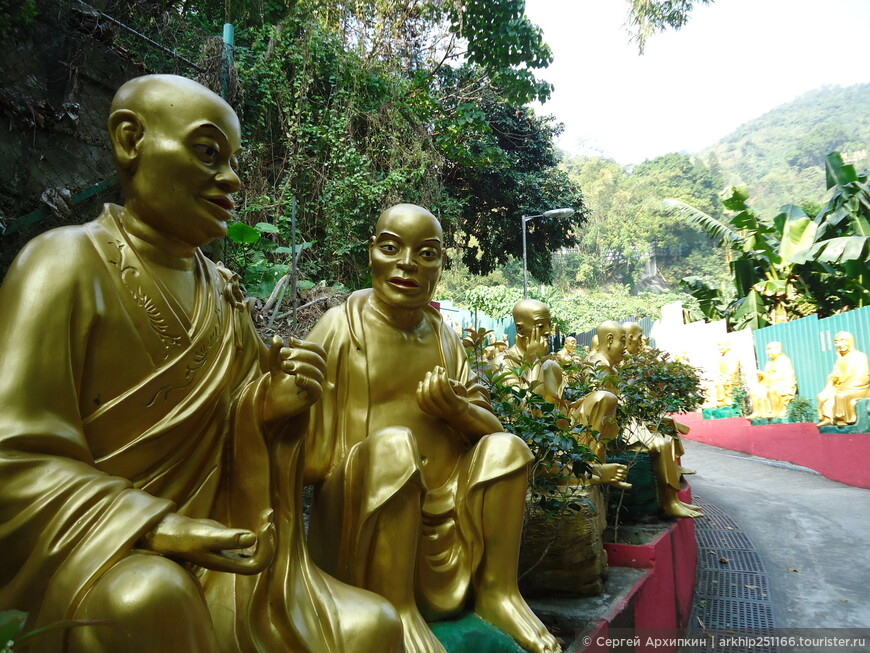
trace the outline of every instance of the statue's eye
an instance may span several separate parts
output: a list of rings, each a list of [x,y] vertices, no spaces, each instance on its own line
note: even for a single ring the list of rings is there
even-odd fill
[[[398,250],[396,246],[390,243],[382,243],[379,247],[380,250],[388,254],[395,254]]]
[[[210,145],[206,144],[195,144],[194,147],[201,159],[209,163],[213,163],[217,158],[219,151]]]
[[[438,255],[436,251],[432,249],[425,249],[420,252],[421,258],[427,261],[432,261],[436,260]]]

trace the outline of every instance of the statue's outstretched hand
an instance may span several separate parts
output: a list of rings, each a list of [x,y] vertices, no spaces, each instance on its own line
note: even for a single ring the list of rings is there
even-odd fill
[[[631,489],[632,485],[626,481],[627,477],[628,469],[626,465],[615,463],[606,463],[593,466],[596,473],[598,482],[611,485],[621,489]]]
[[[275,335],[272,340],[268,355],[270,380],[263,408],[263,419],[268,424],[280,424],[302,412],[318,400],[322,394],[322,385],[326,372],[326,352],[319,344],[291,338],[289,346],[285,346],[282,337]]]
[[[433,416],[441,418],[451,422],[463,415],[469,410],[469,405],[466,388],[460,382],[449,379],[445,368],[438,366],[431,371],[427,372],[423,380],[418,383],[417,392],[417,399],[419,407],[425,412]]]
[[[248,530],[228,528],[213,520],[191,518],[175,513],[168,513],[156,527],[142,538],[140,544],[146,548],[160,554],[190,562],[211,570],[248,575],[258,573],[270,564],[274,556],[276,545],[275,529],[272,520],[272,510],[266,510],[261,515],[261,523],[256,533]]]

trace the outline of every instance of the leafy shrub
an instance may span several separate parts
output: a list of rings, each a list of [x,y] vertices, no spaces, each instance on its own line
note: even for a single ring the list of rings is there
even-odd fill
[[[811,400],[797,395],[790,403],[787,410],[787,418],[789,423],[808,422],[816,422],[818,418],[817,412]]]
[[[597,439],[598,433],[586,426],[573,423],[566,413],[567,402],[561,402],[558,406],[547,402],[536,390],[536,386],[528,387],[516,383],[517,376],[522,376],[530,370],[531,364],[523,362],[517,364],[516,373],[494,370],[486,364],[483,352],[489,331],[466,329],[467,335],[463,340],[471,363],[490,392],[493,409],[506,431],[516,434],[528,444],[534,456],[530,478],[531,499],[549,513],[555,515],[566,509],[580,509],[579,499],[577,480],[583,481],[591,471],[590,464],[600,460],[584,442]]]

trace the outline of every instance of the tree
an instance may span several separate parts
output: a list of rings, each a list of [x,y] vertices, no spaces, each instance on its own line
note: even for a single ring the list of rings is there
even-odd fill
[[[630,4],[629,16],[627,21],[632,38],[637,44],[641,55],[649,37],[670,28],[678,30],[688,22],[688,17],[691,10],[696,4],[710,4],[715,0],[628,0]]]
[[[591,217],[580,238],[580,243],[575,253],[575,273],[565,275],[565,281],[589,285],[612,283],[628,284],[636,290],[653,256],[663,268],[679,265],[686,269],[685,259],[692,252],[703,251],[709,255],[713,252],[706,237],[686,226],[675,223],[661,205],[661,200],[670,195],[702,206],[713,214],[721,214],[717,191],[721,182],[705,166],[684,154],[668,154],[643,163],[628,172],[612,160],[597,158],[578,158],[566,161],[564,165],[574,181],[583,189],[591,210]],[[567,265],[572,255],[562,254],[560,263]],[[691,272],[701,271],[693,266]]]
[[[730,263],[736,291],[736,298],[725,307],[719,304],[722,296],[719,291],[696,279],[683,280],[709,317],[726,317],[732,329],[755,328],[796,318],[818,310],[824,314],[865,305],[870,301],[870,267],[866,254],[870,246],[870,192],[867,175],[858,175],[852,166],[845,166],[838,152],[827,156],[828,189],[833,189],[832,198],[813,219],[800,207],[788,204],[772,220],[758,214],[747,205],[748,195],[745,188],[731,188],[724,194],[723,205],[734,214],[726,221],[717,219],[683,202],[671,199],[663,201],[666,206],[682,219],[718,239],[731,253]]]
[[[576,211],[572,219],[547,218],[541,217],[527,224],[528,269],[539,281],[548,282],[552,276],[551,253],[576,243],[578,228],[586,219],[587,212],[581,191],[558,166],[553,140],[559,129],[550,118],[536,117],[529,109],[512,105],[490,92],[477,107],[487,119],[486,128],[470,136],[463,144],[463,155],[447,160],[444,172],[445,188],[463,207],[454,242],[462,248],[462,260],[473,274],[485,274],[514,257],[522,256],[521,216],[539,214],[551,208],[571,207]],[[473,157],[485,160],[487,165],[477,165]]]

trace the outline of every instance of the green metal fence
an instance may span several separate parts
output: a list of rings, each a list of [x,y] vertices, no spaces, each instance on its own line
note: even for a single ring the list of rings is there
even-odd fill
[[[815,402],[815,397],[826,385],[827,377],[834,365],[837,355],[833,342],[837,331],[848,331],[854,335],[857,349],[865,352],[870,351],[870,307],[865,307],[819,320],[815,315],[782,324],[770,326],[754,331],[754,343],[759,369],[763,369],[767,360],[766,347],[769,342],[778,341],[782,343],[784,352],[793,362],[798,383],[798,394]]]

